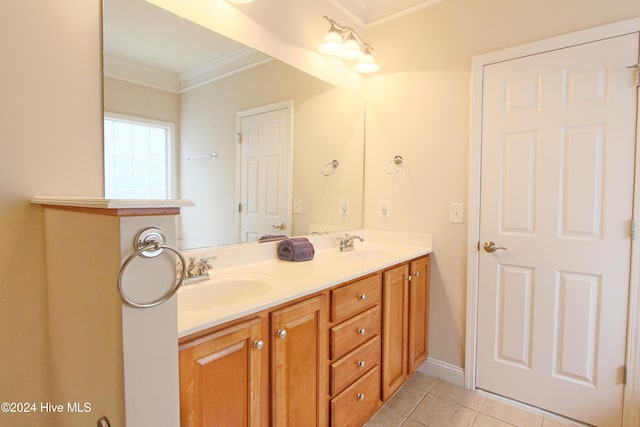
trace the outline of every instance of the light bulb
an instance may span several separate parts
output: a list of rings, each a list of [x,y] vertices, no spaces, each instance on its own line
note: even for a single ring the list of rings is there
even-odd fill
[[[332,25],[329,31],[325,37],[323,42],[318,49],[321,53],[329,55],[335,55],[342,51],[344,47],[341,33]]]
[[[368,48],[367,48],[364,53],[358,61],[358,62],[353,68],[355,72],[366,74],[376,72],[380,69],[379,65],[375,61]]]
[[[362,56],[362,52],[359,44],[351,32],[344,42],[344,47],[342,51],[337,54],[341,59],[350,61],[353,60],[358,60]]]

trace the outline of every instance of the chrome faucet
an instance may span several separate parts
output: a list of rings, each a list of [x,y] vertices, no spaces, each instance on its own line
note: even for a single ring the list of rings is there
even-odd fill
[[[339,247],[339,251],[342,252],[351,251],[355,249],[354,242],[355,239],[357,239],[361,242],[364,242],[364,239],[359,236],[355,235],[350,235],[347,233],[341,238],[337,238],[340,239]]]
[[[213,268],[210,261],[217,259],[216,255],[206,258],[202,258],[197,262],[195,257],[189,257],[189,263],[186,269],[185,280],[184,284],[186,284],[198,281],[208,280],[210,276],[209,275],[209,270]],[[178,277],[183,273],[178,266]]]

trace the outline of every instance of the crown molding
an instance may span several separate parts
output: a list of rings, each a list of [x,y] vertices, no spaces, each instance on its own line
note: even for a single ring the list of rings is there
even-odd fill
[[[446,0],[425,0],[415,5],[386,16],[371,21],[366,24],[366,28],[371,28],[414,13],[420,10],[429,7],[444,1]]]
[[[366,20],[367,11],[362,2],[345,0],[328,0],[328,2],[343,14],[357,26],[361,28],[366,28],[367,25]]]
[[[174,93],[178,93],[180,89],[180,83],[178,77],[170,73],[163,72],[143,65],[105,54],[104,57],[104,75],[113,78]]]
[[[396,3],[399,5],[403,2],[396,0],[391,0],[371,2],[367,5],[367,0],[328,0],[328,2],[336,8],[348,18],[355,23],[363,28],[369,28],[397,19],[438,3],[445,0],[426,0],[417,2],[413,5],[407,6],[385,7],[385,5]],[[371,3],[378,3],[372,5]]]
[[[104,75],[109,77],[173,93],[181,93],[263,64],[274,59],[254,50],[245,47],[222,56],[178,75],[164,72],[133,62],[105,54],[104,59]]]
[[[180,84],[180,92],[185,92],[194,89],[198,87],[243,71],[273,60],[272,58],[264,54],[249,48],[243,47],[185,72],[181,74],[177,77]]]

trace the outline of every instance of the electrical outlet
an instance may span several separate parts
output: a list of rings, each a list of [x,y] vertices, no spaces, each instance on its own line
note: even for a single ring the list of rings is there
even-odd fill
[[[464,223],[464,207],[463,203],[450,203],[449,208],[449,223]]]
[[[350,203],[349,199],[341,199],[340,204],[340,212],[342,216],[346,216],[349,215],[350,211]]]
[[[380,200],[379,203],[379,216],[383,218],[389,217],[390,215],[390,204],[389,200]]]
[[[293,201],[293,210],[294,214],[301,214],[303,210],[302,207],[302,199],[296,198],[294,198]]]

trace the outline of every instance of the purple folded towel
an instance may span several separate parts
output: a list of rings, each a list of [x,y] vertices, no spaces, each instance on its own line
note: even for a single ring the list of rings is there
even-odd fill
[[[292,238],[280,241],[277,247],[278,258],[282,260],[295,262],[312,260],[316,251],[311,243],[307,238],[301,237],[299,238]]]

